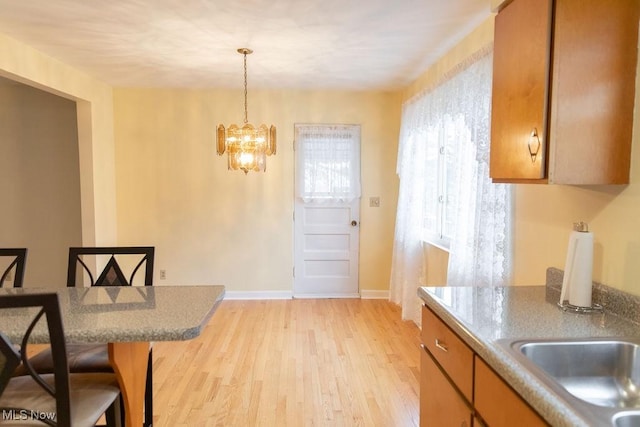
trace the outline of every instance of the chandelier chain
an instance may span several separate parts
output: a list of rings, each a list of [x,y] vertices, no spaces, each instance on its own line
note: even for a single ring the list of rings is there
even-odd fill
[[[244,124],[248,124],[248,113],[247,92],[247,54],[246,50],[243,54],[244,58]]]
[[[218,156],[228,152],[228,170],[241,170],[246,174],[250,171],[266,171],[266,157],[276,154],[276,128],[272,125],[268,129],[265,124],[255,127],[248,122],[248,79],[247,56],[253,52],[250,48],[240,48],[236,51],[243,55],[244,99],[244,127],[233,124],[226,130],[223,124],[218,125],[216,134],[216,149]]]

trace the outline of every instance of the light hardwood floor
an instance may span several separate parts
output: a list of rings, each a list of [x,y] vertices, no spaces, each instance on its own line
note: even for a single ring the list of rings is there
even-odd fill
[[[399,307],[385,300],[331,299],[303,299],[298,300],[240,301],[223,301],[200,337],[190,341],[154,344],[154,427],[206,426],[419,426],[419,331],[415,324],[401,320]]]

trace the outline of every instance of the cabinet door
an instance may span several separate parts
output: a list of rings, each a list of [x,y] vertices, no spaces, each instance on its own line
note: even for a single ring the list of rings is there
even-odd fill
[[[420,398],[420,427],[441,427],[446,426],[459,427],[471,427],[472,414],[462,397],[458,394],[424,348],[421,351],[421,375]]]
[[[478,413],[490,427],[509,427],[517,425],[530,427],[547,426],[548,424],[515,393],[483,360],[476,356],[475,361],[474,404]]]
[[[499,12],[495,19],[492,102],[490,168],[491,178],[496,182],[517,179],[539,180],[547,177],[545,168],[547,132],[548,86],[550,61],[551,19],[551,0],[514,0]],[[538,137],[531,137],[534,131]]]
[[[549,182],[565,184],[623,184],[629,182],[630,160],[635,92],[640,0],[557,0],[555,8],[554,51],[549,133],[550,146],[549,159]]]

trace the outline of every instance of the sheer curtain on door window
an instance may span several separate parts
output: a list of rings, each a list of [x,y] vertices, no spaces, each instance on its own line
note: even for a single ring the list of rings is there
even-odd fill
[[[361,193],[359,143],[360,145],[360,125],[295,125],[296,154],[298,167],[296,171],[296,196],[306,202],[350,202],[360,197]]]

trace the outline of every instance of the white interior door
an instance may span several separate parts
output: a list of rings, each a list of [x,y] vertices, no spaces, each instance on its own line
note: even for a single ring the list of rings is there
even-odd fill
[[[358,297],[359,219],[359,199],[350,202],[324,203],[306,203],[296,198],[295,209],[295,252],[294,297]]]
[[[360,190],[360,125],[301,125],[295,124],[296,182],[294,221],[294,297],[359,297],[358,277]]]

